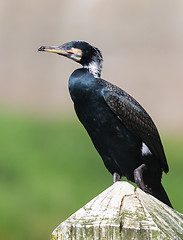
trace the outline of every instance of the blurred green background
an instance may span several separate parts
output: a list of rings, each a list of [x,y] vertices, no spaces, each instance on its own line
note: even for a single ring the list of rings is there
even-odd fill
[[[18,0],[0,0],[0,7],[0,239],[9,240],[49,239],[52,231],[61,222],[101,192],[111,185],[112,177],[105,168],[102,161],[93,146],[85,130],[80,123],[74,113],[73,105],[68,92],[67,82],[70,74],[79,66],[70,60],[53,54],[45,54],[36,52],[40,45],[59,45],[70,40],[85,40],[99,48],[103,52],[104,61],[103,78],[110,81],[124,89],[136,98],[150,114],[157,125],[160,132],[171,172],[163,176],[163,184],[175,209],[183,213],[182,175],[183,167],[183,125],[182,95],[183,83],[182,79],[183,73],[182,63],[183,55],[183,1],[179,0],[172,1],[162,0],[147,1],[143,0],[111,0],[107,1],[101,0],[34,0],[30,1]]]
[[[1,113],[0,122],[1,141],[0,162],[0,189],[1,193],[0,202],[0,238],[5,240],[8,239],[48,239],[53,229],[61,222],[105,189],[111,185],[112,181],[112,177],[105,168],[102,161],[96,152],[87,134],[84,129],[76,118],[70,118],[49,120],[37,119],[13,114]],[[169,196],[174,207],[178,211],[183,212],[183,197],[180,190],[182,186],[182,174],[183,164],[182,160],[183,150],[182,146],[183,141],[176,136],[170,136],[163,137],[164,144],[171,171],[167,175],[163,174],[163,184]]]

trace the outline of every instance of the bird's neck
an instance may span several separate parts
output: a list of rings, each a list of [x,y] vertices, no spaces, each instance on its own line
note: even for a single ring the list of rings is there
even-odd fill
[[[85,64],[83,64],[83,67],[87,69],[95,78],[100,78],[102,69],[102,57],[97,56],[93,56],[93,57],[89,63]]]

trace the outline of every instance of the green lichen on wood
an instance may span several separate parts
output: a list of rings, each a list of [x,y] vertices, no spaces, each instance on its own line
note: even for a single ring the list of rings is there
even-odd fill
[[[52,236],[51,240],[58,240],[58,232],[57,230],[55,235],[52,235]]]
[[[137,189],[137,192],[127,183],[120,182],[115,184],[87,204],[58,226],[54,232],[51,240],[133,240],[158,240],[156,239],[167,240],[174,239],[179,240],[183,239],[183,215],[178,213],[151,196]]]

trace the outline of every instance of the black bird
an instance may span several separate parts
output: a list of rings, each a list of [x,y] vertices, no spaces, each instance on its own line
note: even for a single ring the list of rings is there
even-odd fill
[[[123,90],[107,81],[100,78],[103,59],[100,50],[83,41],[72,41],[57,47],[48,47],[42,46],[37,50],[55,53],[62,55],[75,61],[81,64],[82,68],[75,70],[71,75],[69,79],[69,89],[72,100],[73,100],[76,113],[79,119],[87,131],[96,149],[100,155],[107,169],[113,176],[113,182],[119,181],[123,175],[129,180],[136,183],[141,189],[157,198],[166,204],[172,207],[167,195],[161,183],[162,172],[163,170],[166,174],[169,170],[161,140],[157,129],[151,118],[141,105],[132,97]]]

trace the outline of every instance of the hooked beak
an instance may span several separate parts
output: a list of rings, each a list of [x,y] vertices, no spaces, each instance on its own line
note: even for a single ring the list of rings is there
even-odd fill
[[[68,50],[66,49],[62,46],[52,46],[48,47],[44,46],[41,46],[38,50],[38,51],[42,51],[56,53],[60,55],[62,55],[69,58],[75,60],[73,61],[79,62],[81,60],[82,56],[82,51],[80,49],[74,48],[72,46],[72,48]]]
[[[70,50],[66,50],[56,46],[52,46],[48,47],[44,46],[41,46],[38,50],[38,51],[42,51],[55,53],[65,56],[67,56],[74,53],[70,48]]]

